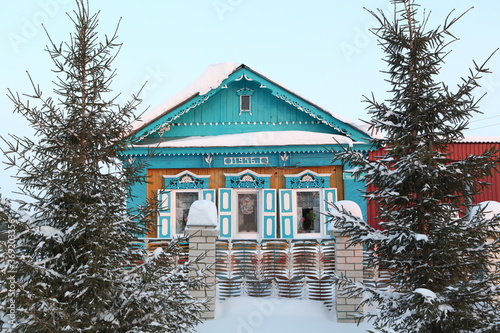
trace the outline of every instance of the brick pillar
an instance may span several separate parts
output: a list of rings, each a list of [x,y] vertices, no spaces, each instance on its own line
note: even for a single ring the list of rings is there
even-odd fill
[[[337,275],[341,275],[346,277],[354,282],[359,282],[363,281],[363,249],[362,245],[348,246],[348,241],[349,237],[343,236],[337,231],[330,231],[330,235],[335,238],[335,267]],[[336,301],[337,321],[340,322],[351,323],[356,321],[354,316],[361,314],[356,309],[361,300],[361,297],[348,298],[348,295],[340,295],[344,289],[338,286],[337,285],[336,294]]]
[[[194,261],[200,256],[202,257],[197,263],[195,270],[190,272],[190,276],[195,276],[198,270],[205,270],[205,280],[207,287],[201,290],[192,290],[191,295],[196,298],[201,299],[208,299],[207,309],[202,315],[202,319],[213,319],[214,317],[216,294],[215,268],[216,256],[216,242],[219,232],[215,226],[205,226],[189,225],[189,223],[184,233],[189,237],[189,260]]]

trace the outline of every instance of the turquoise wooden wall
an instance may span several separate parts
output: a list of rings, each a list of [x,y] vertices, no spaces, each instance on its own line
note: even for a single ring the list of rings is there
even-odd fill
[[[305,130],[314,132],[329,133],[336,132],[331,128],[281,99],[273,96],[267,88],[261,88],[259,84],[252,81],[242,80],[231,84],[226,88],[220,90],[205,102],[187,113],[172,123],[170,131],[164,132],[162,137],[166,138],[171,137],[193,136],[240,133],[244,132]],[[240,112],[240,97],[236,91],[243,88],[247,88],[253,91],[251,98],[251,112]],[[158,132],[154,136],[158,136]]]

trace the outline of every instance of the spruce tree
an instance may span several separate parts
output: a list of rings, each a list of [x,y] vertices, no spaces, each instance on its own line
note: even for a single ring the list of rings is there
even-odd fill
[[[499,244],[500,216],[484,216],[489,211],[487,207],[470,214],[474,205],[473,198],[487,185],[482,179],[491,174],[499,161],[499,151],[495,149],[457,161],[450,159],[450,144],[461,139],[471,117],[480,110],[474,94],[482,75],[489,72],[485,65],[475,65],[453,90],[437,79],[450,42],[456,39],[449,30],[460,18],[447,18],[443,25],[433,29],[427,29],[429,16],[424,13],[419,21],[419,6],[412,0],[394,0],[395,16],[386,16],[383,11],[370,12],[381,25],[373,30],[384,52],[391,97],[383,102],[377,102],[373,96],[365,99],[371,119],[368,123],[372,131],[383,134],[382,138],[373,139],[374,145],[385,150],[374,162],[362,153],[350,151],[339,152],[334,159],[344,161],[354,176],[369,185],[363,196],[377,204],[381,230],[376,230],[364,221],[344,211],[339,214],[333,210],[331,216],[336,227],[351,235],[350,242],[362,245],[373,252],[370,261],[371,266],[390,273],[389,288],[377,288],[371,283],[355,284],[341,276],[336,276],[336,282],[348,288],[348,293],[364,297],[362,304],[374,304],[379,310],[363,315],[365,319],[372,319],[377,332],[500,332]]]
[[[136,97],[123,106],[117,106],[110,87],[116,72],[111,66],[119,48],[116,30],[111,37],[98,38],[98,14],[91,14],[86,0],[76,0],[77,8],[70,16],[76,30],[67,43],[55,44],[51,39],[47,48],[58,76],[54,90],[56,98],[48,97],[33,83],[34,93],[25,96],[10,92],[16,110],[27,119],[35,132],[35,139],[13,136],[4,139],[7,147],[4,151],[11,167],[17,168],[21,192],[28,198],[20,201],[20,212],[16,212],[6,200],[2,201],[0,216],[7,227],[9,241],[0,244],[0,305],[13,332],[190,332],[198,322],[205,303],[192,299],[188,290],[201,286],[201,279],[187,279],[191,263],[178,264],[178,248],[174,241],[166,250],[158,249],[148,255],[138,237],[144,233],[155,204],[143,206],[134,211],[127,209],[126,200],[131,185],[144,181],[144,165],[120,160],[120,153],[136,141],[128,135],[140,100]]]

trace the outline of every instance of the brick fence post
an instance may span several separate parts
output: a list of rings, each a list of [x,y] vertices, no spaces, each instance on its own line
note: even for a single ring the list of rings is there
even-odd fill
[[[214,318],[216,299],[216,283],[215,274],[216,252],[216,243],[219,233],[217,226],[217,215],[215,205],[211,202],[204,200],[199,200],[194,202],[190,209],[185,234],[189,240],[189,260],[197,263],[195,269],[190,271],[190,276],[196,276],[196,271],[205,271],[205,278],[206,288],[199,290],[191,290],[191,295],[195,298],[208,301],[207,305],[207,309],[202,315],[203,320]]]
[[[338,276],[342,275],[355,282],[361,282],[363,279],[363,249],[362,245],[349,246],[348,240],[349,236],[341,236],[340,232],[331,230],[330,235],[335,238],[335,269]],[[361,297],[357,297],[349,298],[348,295],[341,295],[344,289],[338,286],[336,288],[336,301],[337,321],[348,323],[356,322],[355,316],[362,314],[356,309],[361,300]]]

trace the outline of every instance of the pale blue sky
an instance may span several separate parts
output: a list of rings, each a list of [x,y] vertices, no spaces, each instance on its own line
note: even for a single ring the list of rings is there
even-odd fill
[[[305,98],[349,119],[368,119],[361,96],[373,93],[382,100],[388,87],[379,71],[384,68],[383,55],[374,38],[366,29],[376,26],[376,21],[364,8],[390,10],[389,0],[356,0],[350,1],[328,0],[134,0],[91,0],[91,10],[100,10],[100,32],[112,34],[118,19],[122,17],[119,36],[124,45],[115,63],[118,73],[112,88],[127,97],[146,81],[143,108],[156,107],[194,80],[211,64],[228,61],[247,65]],[[7,88],[22,93],[31,93],[26,70],[47,95],[52,93],[52,63],[44,49],[48,39],[39,24],[44,22],[54,41],[67,41],[73,27],[65,13],[74,9],[74,0],[24,0],[20,1],[0,0],[0,134],[29,134],[26,124],[21,117],[12,114],[12,104],[6,96]],[[482,63],[500,44],[500,2],[496,0],[443,0],[439,1],[421,0],[422,8],[432,9],[432,23],[441,23],[448,12],[455,8],[457,15],[472,6],[476,7],[458,22],[452,31],[461,39],[450,47],[453,51],[443,69],[443,78],[452,87],[460,77],[467,75],[473,59]],[[477,94],[489,93],[480,106],[484,114],[474,117],[466,134],[472,136],[497,135],[500,128],[500,51],[492,60],[489,67],[494,72],[483,80],[484,87]],[[13,173],[1,167],[0,192],[8,197],[15,183],[8,177]]]

